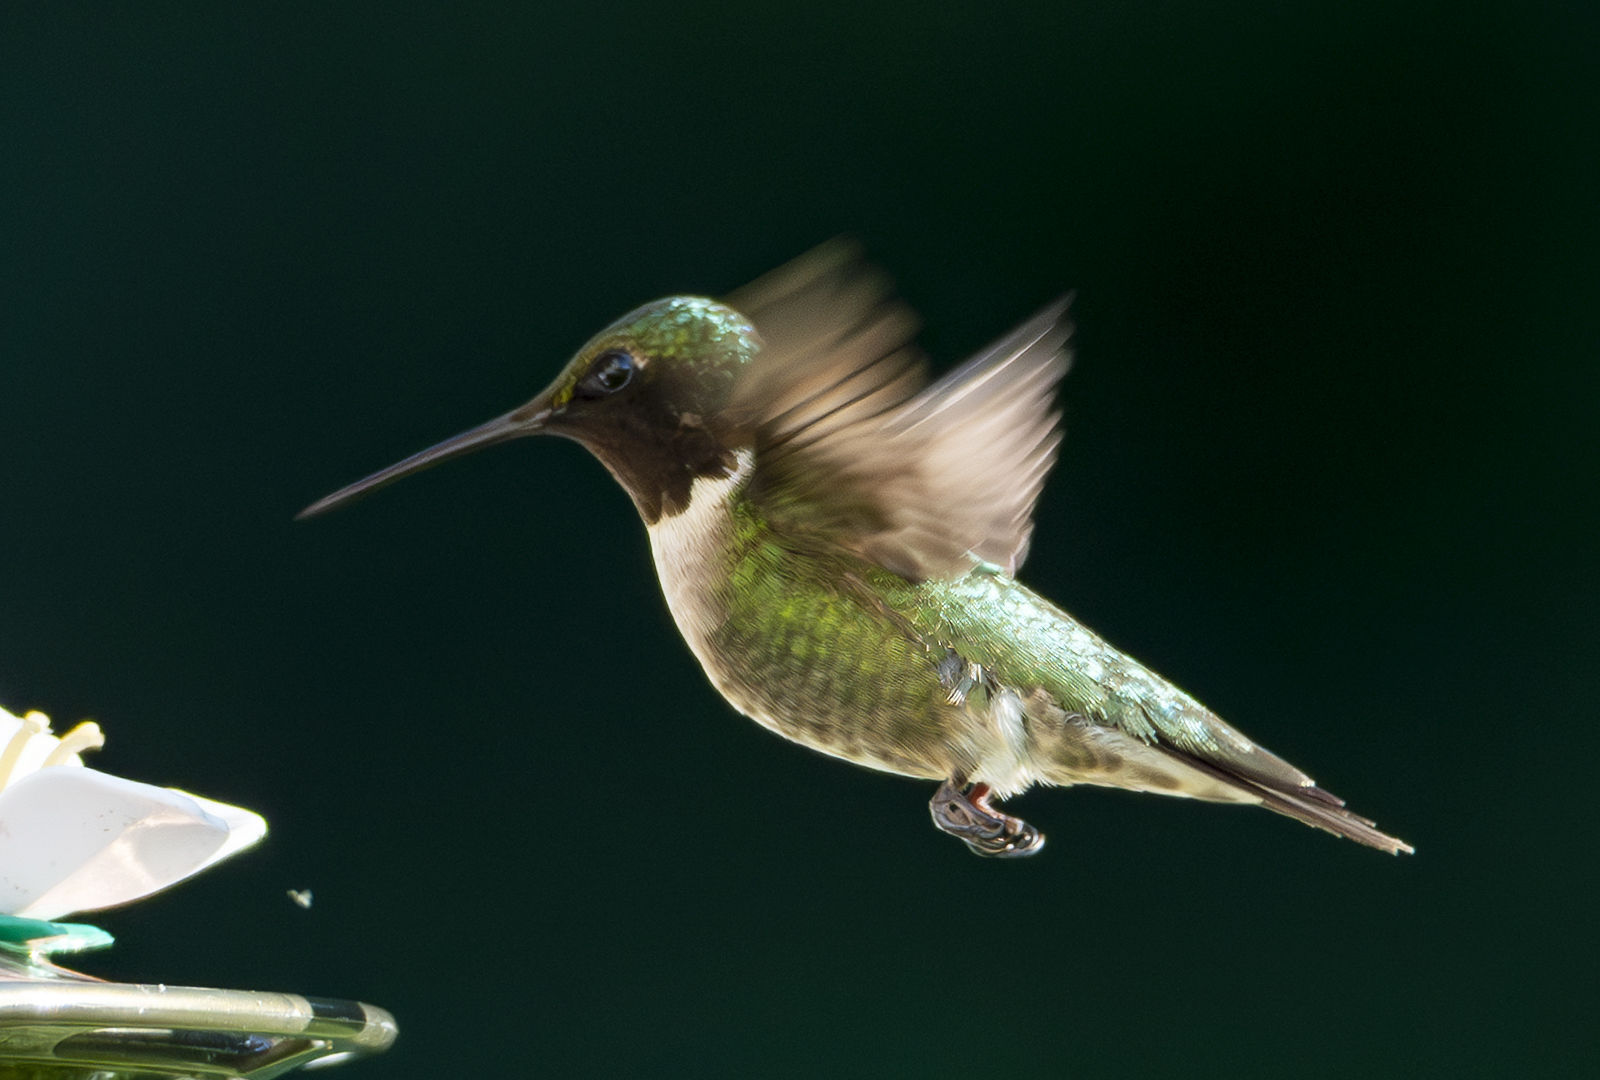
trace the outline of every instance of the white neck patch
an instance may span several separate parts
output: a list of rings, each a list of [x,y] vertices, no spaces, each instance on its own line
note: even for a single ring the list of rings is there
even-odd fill
[[[747,481],[753,468],[753,452],[747,449],[737,451],[735,471],[723,478],[699,477],[693,481],[687,507],[677,514],[661,518],[647,528],[657,572],[670,609],[684,637],[704,666],[709,655],[705,647],[711,633],[721,621],[721,614],[706,592],[720,576],[720,562],[731,540],[732,524],[729,504],[735,491]]]

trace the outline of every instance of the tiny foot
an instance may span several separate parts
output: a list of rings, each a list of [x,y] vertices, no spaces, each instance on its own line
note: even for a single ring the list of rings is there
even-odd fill
[[[1045,837],[1037,829],[1020,819],[999,812],[988,803],[990,790],[987,784],[976,784],[965,790],[953,780],[945,780],[930,802],[930,811],[937,828],[963,840],[974,853],[989,857],[1013,858],[1033,855],[1043,849]]]

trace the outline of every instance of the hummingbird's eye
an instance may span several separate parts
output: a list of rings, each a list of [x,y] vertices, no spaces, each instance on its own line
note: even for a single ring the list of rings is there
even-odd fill
[[[587,372],[574,389],[574,396],[586,400],[594,400],[615,393],[627,385],[633,377],[636,367],[634,360],[626,351],[609,351],[596,358]]]

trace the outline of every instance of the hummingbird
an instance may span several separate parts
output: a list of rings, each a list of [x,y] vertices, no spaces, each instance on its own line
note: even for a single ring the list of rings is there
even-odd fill
[[[661,586],[678,629],[717,690],[736,710],[789,740],[870,768],[937,782],[929,807],[935,825],[984,857],[1028,857],[1043,849],[1044,833],[995,804],[1032,786],[1090,784],[1219,802],[1253,804],[1390,853],[1414,851],[1157,674],[1123,653],[1015,579],[1028,551],[1035,504],[1062,440],[1054,393],[1069,365],[1069,296],[1054,302],[935,382],[915,343],[919,320],[853,242],[835,239],[719,300],[674,295],[631,311],[587,341],[548,387],[524,405],[341,489],[304,509],[299,518],[320,514],[410,474],[492,444],[532,435],[566,436],[592,452],[630,496],[645,524]]]

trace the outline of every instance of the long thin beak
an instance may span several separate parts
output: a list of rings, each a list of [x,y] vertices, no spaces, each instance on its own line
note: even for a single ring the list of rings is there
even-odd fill
[[[297,514],[295,520],[310,518],[346,504],[402,478],[484,447],[541,432],[552,412],[546,395],[542,395],[524,406],[450,438],[320,499]]]

